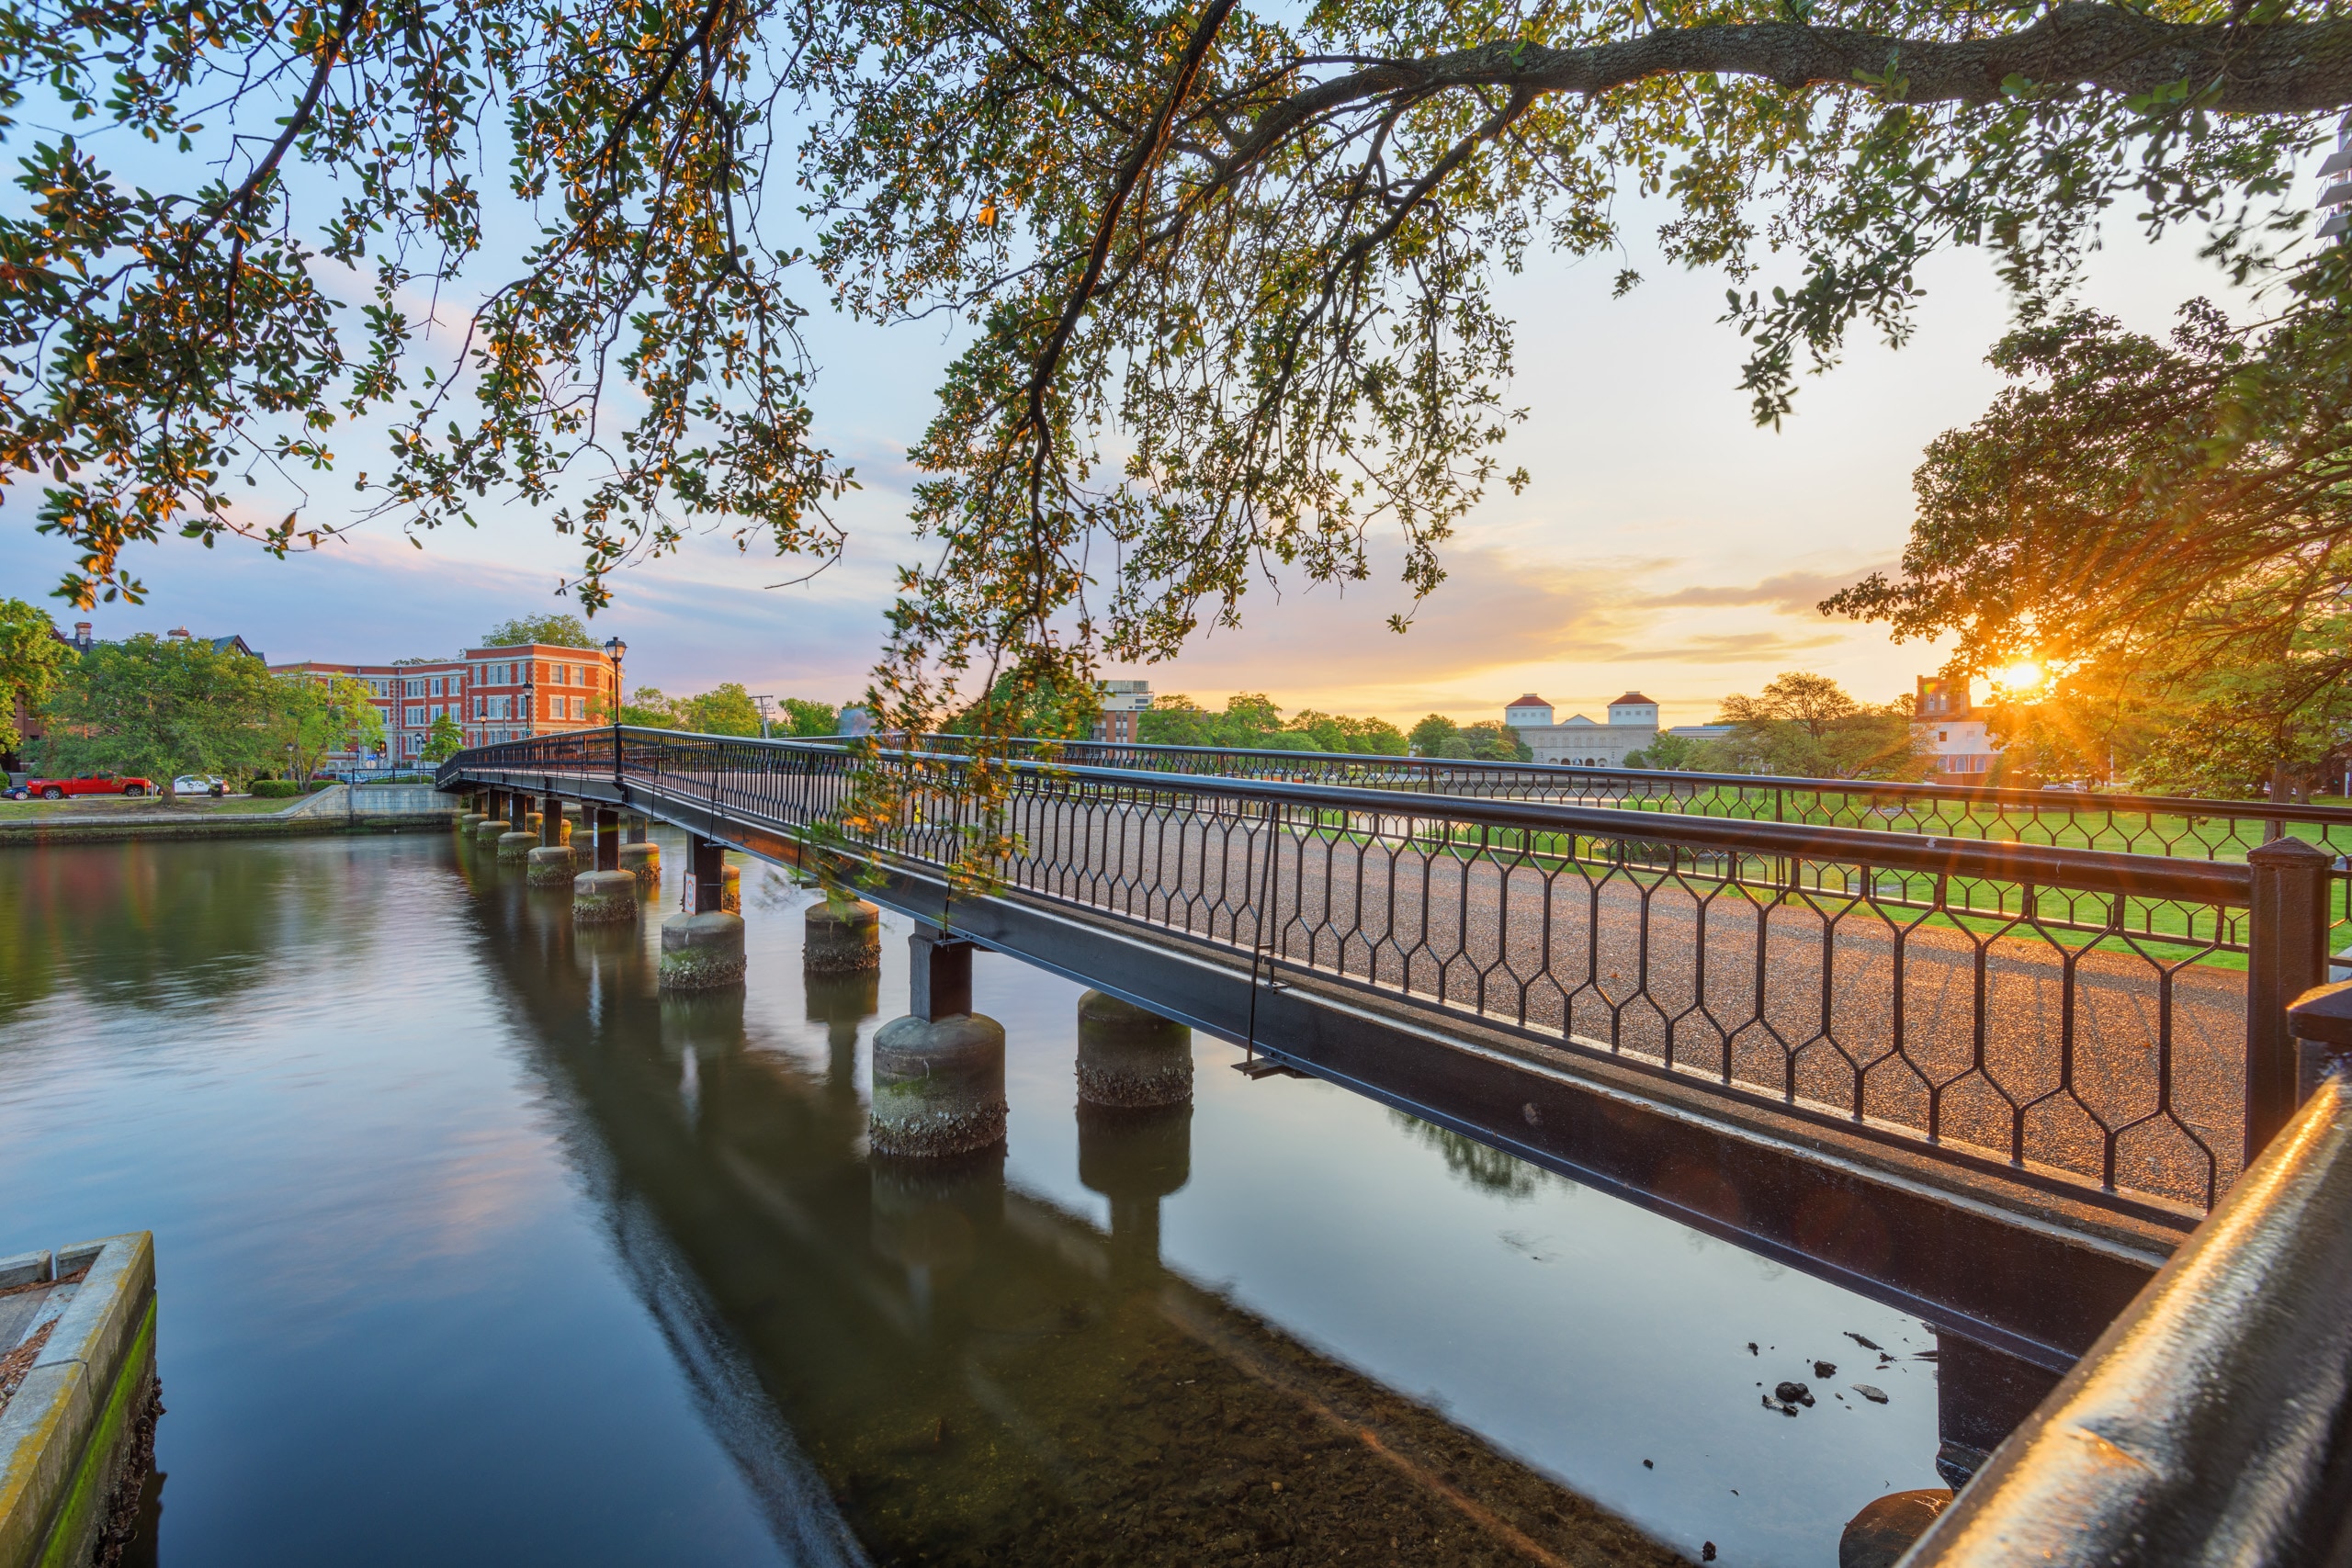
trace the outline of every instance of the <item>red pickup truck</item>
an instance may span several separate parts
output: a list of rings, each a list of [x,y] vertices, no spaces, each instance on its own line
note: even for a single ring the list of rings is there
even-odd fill
[[[152,781],[138,777],[120,777],[107,773],[73,778],[31,778],[26,785],[30,795],[42,799],[54,800],[71,796],[119,794],[132,796],[152,794],[155,788]]]

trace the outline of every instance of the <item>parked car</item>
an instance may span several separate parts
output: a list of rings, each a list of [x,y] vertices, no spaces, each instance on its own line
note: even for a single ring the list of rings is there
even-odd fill
[[[174,780],[173,788],[175,795],[207,795],[216,797],[223,796],[229,792],[226,781],[217,776],[206,775],[183,775]]]
[[[130,797],[152,794],[154,789],[153,782],[141,777],[121,777],[108,773],[69,778],[31,778],[28,786],[32,795],[48,801],[74,796],[119,794]]]
[[[32,793],[28,783],[10,783],[4,788],[0,788],[0,799],[19,801],[31,799]]]

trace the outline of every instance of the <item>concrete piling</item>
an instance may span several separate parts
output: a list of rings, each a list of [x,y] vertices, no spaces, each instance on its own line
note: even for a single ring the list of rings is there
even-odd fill
[[[530,850],[526,856],[528,886],[535,888],[549,889],[568,887],[573,884],[576,874],[575,857],[571,848],[565,845],[542,844]]]
[[[577,874],[573,879],[573,918],[576,924],[615,924],[635,919],[639,911],[638,879],[633,874],[617,870],[594,870]]]
[[[931,1158],[978,1154],[1002,1145],[1008,1108],[1004,1093],[1005,1033],[1000,1022],[970,1011],[970,943],[924,926],[910,941],[915,967],[910,990],[910,1014],[884,1026],[873,1039],[870,1135],[872,1150],[885,1156]]]
[[[474,841],[479,847],[494,848],[504,834],[511,830],[511,824],[494,816],[486,818],[477,824],[472,830]]]
[[[831,976],[873,972],[879,969],[879,912],[876,906],[862,900],[825,900],[810,906],[806,911],[803,953],[806,974]]]
[[[497,859],[503,864],[525,864],[532,852],[542,847],[537,831],[509,829],[496,839]]]
[[[1089,1105],[1129,1109],[1189,1104],[1193,1096],[1193,1068],[1190,1029],[1098,990],[1088,990],[1078,1004],[1078,1047],[1076,1071],[1080,1101]]]
[[[742,917],[718,907],[723,892],[723,844],[697,837],[690,841],[688,908],[667,918],[662,923],[659,986],[664,991],[706,990],[741,984],[747,965]]]

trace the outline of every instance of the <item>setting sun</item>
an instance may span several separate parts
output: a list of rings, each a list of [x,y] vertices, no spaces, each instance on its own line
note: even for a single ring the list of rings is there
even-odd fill
[[[2021,660],[1998,671],[1994,682],[2013,694],[2030,691],[2041,685],[2046,679],[2046,672],[2039,663],[2031,660]]]

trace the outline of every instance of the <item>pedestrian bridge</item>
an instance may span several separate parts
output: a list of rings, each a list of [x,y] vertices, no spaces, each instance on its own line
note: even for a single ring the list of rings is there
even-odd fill
[[[1643,799],[1582,770],[1445,771],[1410,760],[1081,748],[981,761],[935,742],[861,760],[842,746],[613,728],[469,750],[441,767],[442,791],[485,792],[514,813],[567,800],[647,815],[692,835],[712,908],[720,845],[831,881],[922,924],[1028,962],[1234,1043],[1252,1066],[1322,1077],[1909,1312],[1941,1330],[1947,1438],[1988,1449],[2031,1411],[2038,1441],[2108,1420],[2120,1402],[2159,1427],[2231,1404],[2235,1389],[2149,1367],[2146,1338],[2239,1382],[2274,1362],[2250,1335],[2297,1344],[2346,1337],[2334,1279],[2352,1290],[2352,1099],[2297,1048],[2287,1004],[2324,980],[2338,863],[2304,829],[2239,808],[2267,838],[2226,859],[2201,826],[2158,855],[1969,833],[1970,814],[1928,786],[1891,786],[1923,832],[1708,813],[1720,786],[1681,778]],[[2245,1326],[2179,1296],[2282,1269],[2273,1314],[2322,1311],[2327,1321]],[[2198,1534],[2257,1504],[2291,1532],[2295,1508],[2188,1487],[2168,1527]],[[2035,1509],[2035,1478],[2007,1475],[1984,1495]],[[2110,1509],[2114,1529],[2140,1530],[2147,1499],[2136,1492]],[[2279,1470],[2286,1486],[2333,1451],[2325,1442]],[[2053,1375],[2087,1356],[2084,1371],[2034,1413]],[[2334,1373],[2313,1408],[2352,1404]],[[2196,1233],[2180,1269],[2150,1279]]]

